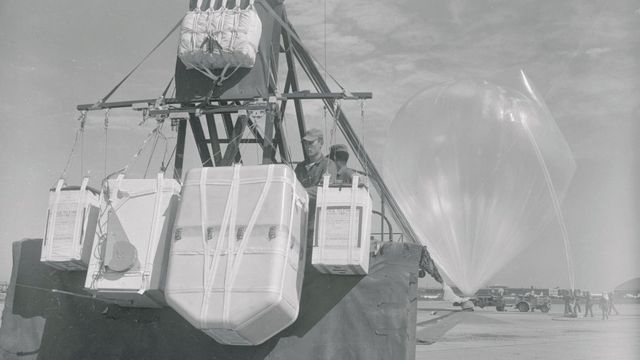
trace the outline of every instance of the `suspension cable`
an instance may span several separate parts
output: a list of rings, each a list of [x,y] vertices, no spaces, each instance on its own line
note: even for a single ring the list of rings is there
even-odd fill
[[[64,168],[60,176],[61,179],[64,179],[69,168],[76,149],[78,143],[83,137],[87,114],[87,110],[83,110],[78,117],[78,121],[80,121],[80,127],[76,131],[74,142],[69,154]]]

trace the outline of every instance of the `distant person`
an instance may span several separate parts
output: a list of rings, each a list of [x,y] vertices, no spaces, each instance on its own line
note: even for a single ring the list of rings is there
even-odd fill
[[[592,303],[592,299],[591,294],[588,290],[585,294],[585,310],[584,317],[588,317],[587,316],[590,312],[591,317],[593,317]]]
[[[613,298],[614,298],[614,294],[613,292],[609,292],[608,295],[609,299],[608,306],[608,314],[611,315],[614,310],[616,314],[614,315],[619,315],[619,313],[615,306]]]
[[[574,297],[573,295],[574,300],[573,311],[575,315],[577,315],[581,312],[581,308],[579,300],[578,292],[576,289],[574,292]]]
[[[349,154],[347,146],[343,144],[336,144],[331,146],[329,156],[329,158],[335,162],[337,167],[337,175],[335,180],[337,184],[352,184],[352,177],[357,174],[356,171],[348,167],[347,164],[349,158]]]
[[[566,293],[563,297],[564,303],[564,316],[567,317],[572,317],[574,316],[572,302],[572,297],[570,293]]]
[[[608,319],[609,307],[609,301],[607,293],[603,293],[599,301],[599,305],[602,312],[602,320]]]

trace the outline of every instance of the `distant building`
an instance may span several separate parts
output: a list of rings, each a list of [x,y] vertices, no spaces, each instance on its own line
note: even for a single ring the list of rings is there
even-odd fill
[[[631,299],[640,300],[640,277],[638,277],[627,281],[619,285],[615,288],[614,293],[615,298],[620,299]]]

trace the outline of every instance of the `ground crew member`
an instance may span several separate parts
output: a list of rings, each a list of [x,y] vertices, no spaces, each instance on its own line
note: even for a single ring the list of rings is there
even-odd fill
[[[352,178],[356,172],[356,171],[346,166],[349,158],[349,154],[347,146],[343,144],[336,144],[331,146],[330,151],[329,158],[335,162],[337,166],[337,172],[336,183],[341,184],[351,184]]]
[[[322,154],[322,148],[324,141],[323,132],[318,129],[310,129],[305,134],[302,140],[304,152],[307,156],[306,160],[298,164],[295,169],[295,173],[298,180],[306,190],[309,196],[309,205],[306,246],[306,271],[312,268],[311,263],[311,253],[313,246],[315,219],[317,191],[317,186],[321,185],[323,180],[325,173],[330,175],[330,182],[336,181],[337,173],[337,168],[335,162]],[[305,247],[300,248],[305,249]]]

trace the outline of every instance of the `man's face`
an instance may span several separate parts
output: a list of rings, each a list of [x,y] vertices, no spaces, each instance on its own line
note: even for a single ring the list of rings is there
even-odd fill
[[[309,158],[313,158],[316,157],[321,154],[322,144],[319,140],[319,139],[312,140],[314,141],[303,140],[303,146],[304,150]]]

